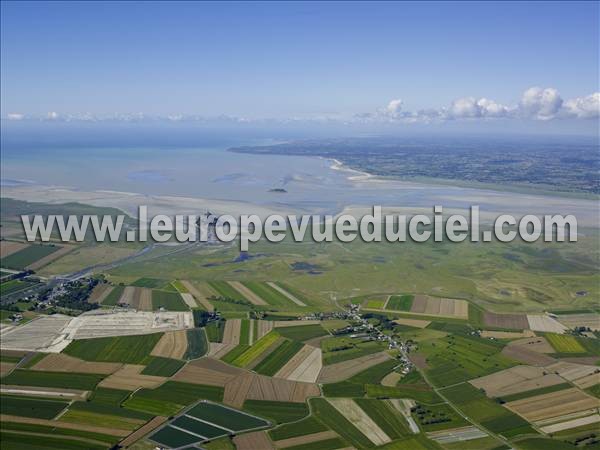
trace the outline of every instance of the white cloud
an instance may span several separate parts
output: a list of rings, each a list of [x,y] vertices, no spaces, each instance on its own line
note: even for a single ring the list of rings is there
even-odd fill
[[[402,111],[403,101],[400,99],[394,99],[389,102],[386,108],[386,112],[391,116],[398,116],[400,115]]]
[[[55,120],[59,118],[59,116],[57,112],[48,112],[47,115],[47,119],[51,120]]]
[[[585,119],[596,118],[600,117],[600,92],[596,92],[585,97],[579,97],[565,101],[563,107],[566,114],[573,117]]]
[[[519,110],[524,117],[542,120],[549,120],[555,118],[560,111],[563,104],[563,100],[557,90],[553,88],[547,88],[534,87],[527,89],[523,94],[519,106]]]
[[[7,119],[9,120],[13,120],[17,121],[19,120],[23,120],[25,116],[23,114],[19,113],[8,113],[7,115]]]

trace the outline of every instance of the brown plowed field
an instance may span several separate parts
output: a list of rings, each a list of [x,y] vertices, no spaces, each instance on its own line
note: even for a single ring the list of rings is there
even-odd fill
[[[0,241],[0,258],[4,258],[25,248],[29,246],[29,244],[18,242],[8,241]]]
[[[385,352],[379,352],[354,359],[326,366],[323,367],[317,381],[321,383],[328,383],[345,380],[359,372],[379,363],[389,360],[390,356]]]
[[[529,329],[529,323],[525,314],[499,314],[485,311],[483,315],[483,319],[486,326],[500,328],[520,330],[524,330]]]
[[[417,328],[426,328],[431,322],[429,321],[417,319],[400,318],[400,319],[393,320],[393,322],[402,325],[404,325]]]
[[[272,443],[265,431],[256,431],[258,432],[247,433],[242,435],[234,436],[233,441],[237,450],[270,450],[275,448]]]
[[[16,366],[16,363],[0,362],[0,376],[4,376],[11,372]]]
[[[564,380],[556,374],[549,373],[543,368],[531,366],[515,366],[489,375],[471,380],[470,384],[479,389],[484,389],[486,394],[490,397],[500,397],[564,383]]]
[[[555,353],[554,349],[547,340],[543,337],[530,337],[517,340],[510,342],[509,346],[520,346],[529,350],[534,351],[540,353]]]
[[[228,353],[238,345],[234,344],[214,343],[211,343],[210,346],[209,356],[210,356],[216,359],[220,359]]]
[[[153,311],[152,298],[152,290],[148,288],[136,287],[134,291],[133,298],[133,302],[132,306],[138,310],[143,311]]]
[[[96,362],[89,362],[61,353],[51,353],[46,356],[40,361],[32,367],[32,370],[62,372],[85,373],[106,374],[112,374],[121,368],[124,365],[120,363]]]
[[[305,402],[308,397],[320,396],[320,391],[317,385],[312,383],[304,383],[278,379],[260,375],[255,375],[247,395],[247,399],[260,400],[286,401],[291,402]]]
[[[88,303],[96,303],[101,304],[104,300],[110,293],[114,287],[106,283],[96,285],[92,292],[92,293],[88,299]]]
[[[36,270],[54,261],[72,251],[77,247],[69,245],[63,245],[59,249],[48,255],[38,260],[26,267],[26,269],[31,270]]]
[[[224,403],[237,408],[241,408],[246,398],[254,379],[255,375],[251,373],[244,373],[225,384],[224,397]]]
[[[99,387],[132,391],[141,388],[154,388],[164,383],[168,379],[164,377],[145,375],[139,374],[145,367],[141,365],[136,365],[126,364],[118,371],[101,381],[98,385]]]
[[[322,349],[309,346],[312,350],[300,365],[295,368],[287,378],[289,380],[315,383],[323,367],[322,362]]]
[[[481,337],[485,338],[506,339],[511,339],[528,338],[535,337],[535,333],[530,330],[525,330],[521,332],[494,331],[485,330],[481,332]]]
[[[125,304],[132,306],[133,306],[134,297],[135,293],[136,287],[130,286],[126,286],[122,294],[118,301],[118,303],[122,305]]]
[[[187,339],[187,330],[179,330],[175,331],[165,332],[152,350],[151,355],[156,356],[177,359],[182,359],[187,349],[188,342]]]
[[[570,388],[563,390],[527,398],[506,403],[505,406],[514,412],[520,415],[530,422],[532,422],[575,412],[600,407],[600,400],[590,396],[575,388]]]
[[[204,288],[200,288],[194,285],[190,282],[186,280],[181,280],[181,282],[185,288],[189,291],[196,300],[198,302],[208,311],[214,311],[214,306],[209,302],[208,298],[216,294],[207,286]]]
[[[172,380],[191,383],[204,384],[216,386],[224,386],[238,376],[244,373],[243,370],[228,365],[220,361],[209,358],[202,358],[190,362],[175,375],[171,378]]]
[[[236,281],[228,281],[229,285],[240,293],[245,298],[255,305],[268,305],[268,303],[240,282]]]
[[[238,345],[240,339],[241,319],[230,319],[226,321],[222,342],[223,344],[229,344]]]
[[[156,416],[144,425],[134,432],[128,436],[123,440],[119,443],[120,447],[127,447],[133,444],[152,431],[157,428],[165,422],[169,418],[161,416]]]
[[[316,349],[313,347],[305,345],[291,358],[288,361],[273,377],[287,379],[292,372],[299,366],[303,363],[306,358]]]
[[[256,341],[264,336],[268,333],[273,329],[273,321],[259,320],[258,323],[258,336],[255,336],[255,341]]]
[[[516,361],[527,364],[537,366],[546,366],[555,362],[556,360],[544,354],[530,350],[522,346],[517,346],[507,345],[502,350],[501,354]]]
[[[275,442],[277,448],[284,448],[325,440],[335,438],[339,435],[333,431],[330,430],[296,437],[280,440]]]

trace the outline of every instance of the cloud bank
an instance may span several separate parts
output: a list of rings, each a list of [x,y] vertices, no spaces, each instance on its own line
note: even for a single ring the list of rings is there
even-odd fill
[[[413,111],[403,111],[403,100],[394,98],[386,107],[380,109],[376,112],[357,115],[356,117],[363,120],[376,121],[381,120],[388,121],[419,122],[484,119],[507,118],[547,121],[557,119],[598,119],[600,115],[600,93],[596,92],[587,96],[564,100],[556,88],[531,87],[523,93],[519,102],[515,105],[504,105],[488,98],[465,97],[456,99],[447,107],[436,109]]]
[[[535,86],[525,90],[517,104],[506,105],[488,98],[465,97],[456,99],[446,107],[424,109],[413,111],[405,110],[402,98],[391,99],[387,105],[372,112],[366,112],[349,115],[343,114],[320,115],[309,117],[285,117],[257,119],[225,115],[210,117],[194,115],[175,114],[160,116],[141,113],[97,115],[91,113],[73,114],[62,114],[53,111],[41,116],[28,115],[18,112],[11,112],[3,116],[3,120],[16,121],[27,120],[72,122],[76,121],[95,122],[149,122],[153,121],[176,122],[221,123],[264,123],[323,122],[348,124],[355,123],[422,123],[503,119],[545,121],[565,119],[597,120],[600,116],[600,92],[596,92],[584,97],[580,97],[564,100],[556,88],[543,88]]]

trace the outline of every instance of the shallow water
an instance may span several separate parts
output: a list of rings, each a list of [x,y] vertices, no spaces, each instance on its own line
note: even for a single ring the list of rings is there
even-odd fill
[[[597,201],[523,194],[450,186],[377,180],[359,176],[354,171],[334,169],[333,161],[311,157],[242,154],[229,152],[222,149],[135,149],[106,148],[102,149],[54,149],[48,153],[38,149],[3,152],[1,173],[4,186],[22,182],[50,186],[59,186],[82,191],[108,190],[155,195],[183,196],[219,200],[234,200],[298,212],[317,213],[337,213],[347,206],[372,205],[431,208],[435,205],[442,205],[446,208],[464,209],[476,203],[484,211],[490,212],[520,214],[575,214],[581,224],[595,224],[598,217],[598,205]],[[268,191],[276,188],[286,189],[285,193]]]

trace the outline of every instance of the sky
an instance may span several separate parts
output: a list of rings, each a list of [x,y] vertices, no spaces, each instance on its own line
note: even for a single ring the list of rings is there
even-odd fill
[[[170,118],[231,116],[240,120],[328,120],[355,123],[417,124],[465,121],[503,121],[516,128],[548,127],[546,121],[563,130],[597,131],[599,102],[599,2],[558,2],[508,3],[476,2],[328,3],[251,3],[21,2],[1,2],[1,116],[4,120],[127,117],[137,114]]]

